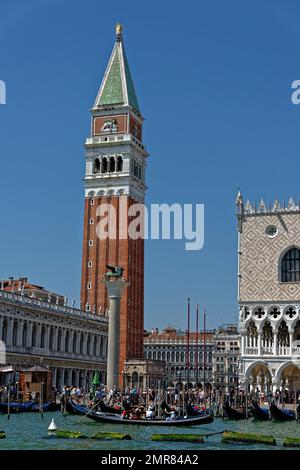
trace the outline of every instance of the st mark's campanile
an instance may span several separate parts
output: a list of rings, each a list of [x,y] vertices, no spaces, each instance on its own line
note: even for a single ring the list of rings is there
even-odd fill
[[[107,313],[108,303],[106,288],[101,281],[106,273],[106,265],[116,265],[124,268],[124,278],[129,282],[121,301],[120,326],[120,372],[123,368],[125,360],[143,357],[144,307],[144,242],[142,238],[133,239],[124,235],[132,218],[128,213],[128,208],[134,204],[144,202],[146,160],[148,155],[143,145],[142,136],[143,118],[141,114],[133,82],[124,48],[121,25],[116,25],[116,40],[104,76],[91,112],[91,134],[85,141],[86,154],[84,227],[81,287],[81,308],[101,316]],[[103,220],[99,213],[99,206],[112,203],[116,215],[115,219],[116,225],[109,237],[105,238],[97,236],[97,225]]]

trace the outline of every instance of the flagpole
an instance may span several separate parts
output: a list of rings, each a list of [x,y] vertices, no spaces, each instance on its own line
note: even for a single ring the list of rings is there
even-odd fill
[[[203,340],[203,368],[204,372],[203,374],[204,382],[203,386],[204,394],[206,393],[206,387],[205,383],[206,379],[206,308],[204,308],[204,316],[203,321],[204,321]]]
[[[196,369],[196,386],[197,388],[198,380],[198,341],[199,319],[199,304],[196,304],[196,359],[195,363]]]
[[[187,362],[186,360],[187,366],[187,388],[189,391],[189,378],[190,360],[190,298],[188,298],[188,321],[187,340]]]

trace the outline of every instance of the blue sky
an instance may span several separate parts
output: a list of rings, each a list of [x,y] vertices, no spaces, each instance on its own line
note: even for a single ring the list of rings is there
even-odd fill
[[[0,184],[1,214],[0,249],[0,278],[26,275],[34,282],[79,300],[83,211],[84,141],[90,130],[90,109],[101,81],[114,41],[114,25],[118,21],[124,24],[125,45],[141,109],[145,118],[144,141],[150,154],[147,177],[147,203],[205,203],[205,247],[199,252],[185,251],[183,241],[146,241],[145,327],[186,326],[186,297],[191,296],[193,311],[196,302],[207,309],[208,327],[234,321],[237,315],[235,198],[238,186],[250,200],[299,197],[299,145],[300,107],[291,103],[291,82],[300,78],[300,5],[298,1],[258,0],[199,0],[182,2],[164,1],[116,1],[0,0],[0,78],[7,84],[7,105],[0,105],[0,149],[1,161]]]

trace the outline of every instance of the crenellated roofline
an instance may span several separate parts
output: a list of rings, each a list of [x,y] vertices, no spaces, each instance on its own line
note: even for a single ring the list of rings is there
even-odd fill
[[[281,204],[278,199],[275,199],[274,203],[269,202],[267,203],[261,198],[258,204],[255,200],[252,204],[248,199],[245,205],[243,199],[241,192],[239,191],[236,201],[237,213],[238,216],[245,215],[270,215],[283,214],[291,213],[300,212],[300,201],[295,202],[294,199],[290,197],[287,204],[284,200]]]

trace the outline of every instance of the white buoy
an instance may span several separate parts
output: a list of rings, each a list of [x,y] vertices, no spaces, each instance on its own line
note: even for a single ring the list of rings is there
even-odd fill
[[[57,427],[54,420],[53,418],[48,428],[48,431],[56,431],[57,429]]]

